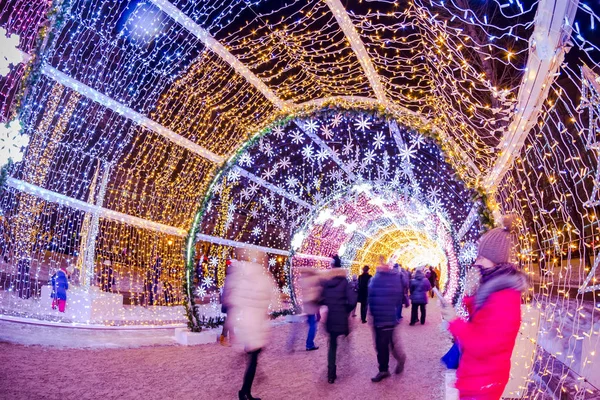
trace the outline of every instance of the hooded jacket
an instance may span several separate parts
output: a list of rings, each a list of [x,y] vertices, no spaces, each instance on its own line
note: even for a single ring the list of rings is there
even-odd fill
[[[275,288],[273,283],[260,264],[247,261],[241,261],[233,260],[231,267],[231,271],[226,279],[229,280],[227,287],[227,295],[228,317],[232,322],[236,336],[244,346],[246,351],[253,351],[263,347],[267,344],[270,321],[268,311],[269,305],[274,299]]]
[[[461,357],[457,373],[456,388],[463,394],[473,394],[486,395],[493,398],[500,398],[509,379],[512,353],[521,322],[521,293],[527,289],[527,278],[509,263],[495,267],[504,269],[480,286],[474,296],[464,298],[463,302],[470,315],[469,321],[457,319],[449,323],[449,329],[457,341],[461,352]]]
[[[413,304],[428,304],[428,293],[431,289],[431,285],[429,281],[421,270],[417,270],[414,277],[410,283],[410,298]]]
[[[68,283],[68,278],[65,272],[61,268],[52,276],[51,280],[53,292],[52,293],[53,298],[60,300],[67,300],[67,291],[69,286]]]
[[[326,279],[323,283],[322,299],[321,304],[327,306],[328,312],[326,323],[327,332],[331,334],[340,334],[345,335],[349,334],[349,326],[348,317],[351,310],[356,302],[355,293],[347,278],[347,274],[345,269],[339,268],[334,268],[326,271],[325,274]]]
[[[401,274],[386,267],[378,267],[375,276],[370,280],[368,295],[368,302],[375,327],[389,326],[393,326],[397,324],[397,320],[396,313],[397,307],[402,305],[404,290]]]

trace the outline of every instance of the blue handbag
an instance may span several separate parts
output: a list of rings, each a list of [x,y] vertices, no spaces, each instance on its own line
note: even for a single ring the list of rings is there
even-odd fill
[[[455,342],[449,350],[440,360],[445,364],[448,369],[458,369],[461,353],[458,344]]]

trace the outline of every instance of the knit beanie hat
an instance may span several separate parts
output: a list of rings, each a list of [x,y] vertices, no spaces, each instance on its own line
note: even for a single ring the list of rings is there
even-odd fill
[[[516,218],[516,215],[508,215],[503,217],[503,226],[490,230],[481,237],[478,244],[478,251],[477,255],[485,258],[491,261],[495,264],[507,263],[509,259],[512,245],[511,234],[511,229]]]

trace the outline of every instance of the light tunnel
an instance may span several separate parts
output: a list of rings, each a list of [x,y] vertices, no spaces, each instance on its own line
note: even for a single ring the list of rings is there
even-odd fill
[[[600,228],[599,122],[600,118],[600,11],[596,3],[573,0],[408,1],[134,0],[0,1],[0,253],[0,321],[105,329],[187,326],[193,331],[210,330],[220,323],[219,292],[234,248],[253,247],[268,255],[264,271],[276,282],[278,302],[269,309],[273,318],[291,312],[296,301],[298,267],[327,268],[331,255],[341,253],[345,269],[355,275],[364,264],[376,268],[379,256],[410,267],[428,264],[439,267],[443,291],[459,303],[464,290],[464,272],[476,257],[478,237],[508,213],[518,216],[510,259],[528,276],[530,287],[523,297],[523,321],[509,391],[513,398],[542,396],[600,397],[600,376],[597,359]],[[51,310],[51,277],[63,267],[73,277],[66,313]]]

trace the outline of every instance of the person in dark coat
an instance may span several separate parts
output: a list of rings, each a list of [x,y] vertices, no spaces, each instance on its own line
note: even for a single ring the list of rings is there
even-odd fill
[[[389,362],[390,348],[397,363],[395,373],[399,374],[403,371],[406,358],[400,344],[394,337],[394,332],[398,322],[396,314],[397,308],[402,306],[404,290],[401,274],[391,269],[390,266],[382,262],[375,275],[370,281],[369,288],[368,301],[373,323],[379,368],[378,374],[372,378],[372,382],[378,382],[390,376],[389,369]]]
[[[328,279],[324,281],[323,287],[321,304],[328,308],[328,313],[325,326],[330,338],[328,356],[328,383],[334,383],[337,377],[336,370],[337,337],[343,335],[347,336],[349,333],[349,313],[355,307],[356,301],[355,294],[348,280],[346,270],[341,268],[341,261],[338,255],[333,257],[332,268],[328,273],[329,275]]]
[[[367,323],[368,296],[368,287],[372,276],[369,273],[369,266],[363,266],[363,273],[359,276],[358,281],[358,301],[361,306],[361,319],[362,323]]]
[[[426,313],[426,305],[428,302],[428,293],[431,289],[431,285],[423,272],[422,268],[418,268],[414,277],[410,283],[410,297],[412,304],[411,320],[410,325],[415,325],[418,319],[418,312],[420,307],[421,315],[420,321],[422,325],[425,323]]]
[[[430,293],[431,298],[435,297],[434,296],[433,288],[438,286],[437,285],[438,275],[432,266],[429,267],[429,272],[428,279],[430,283],[431,286]]]
[[[410,279],[408,271],[404,270],[399,264],[394,264],[393,272],[398,273],[401,279],[402,283],[403,293],[402,302],[397,308],[396,312],[396,316],[398,321],[402,319],[402,308],[409,306],[408,294],[408,290],[409,284]]]

